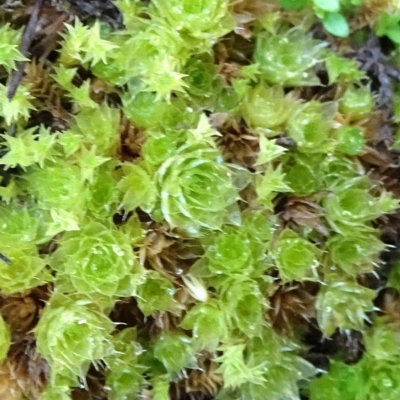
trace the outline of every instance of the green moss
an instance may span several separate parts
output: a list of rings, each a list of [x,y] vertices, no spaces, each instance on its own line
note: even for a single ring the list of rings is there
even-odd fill
[[[0,360],[6,360],[11,341],[26,332],[18,327],[24,310],[12,317],[8,328],[8,304],[29,296],[28,304],[42,295],[29,329],[35,337],[38,352],[50,366],[49,378],[40,399],[72,399],[95,375],[111,400],[133,400],[139,397],[166,400],[179,390],[223,400],[298,400],[308,393],[311,400],[398,399],[398,325],[389,319],[378,315],[375,303],[379,290],[400,290],[399,261],[394,262],[387,285],[381,278],[382,253],[391,249],[380,237],[389,215],[398,211],[397,159],[389,147],[399,148],[398,132],[393,140],[378,127],[383,123],[382,102],[363,67],[341,50],[352,46],[358,32],[351,31],[370,4],[332,0],[250,2],[221,0],[117,0],[125,26],[113,30],[102,22],[85,23],[78,18],[61,33],[57,50],[42,62],[32,61],[13,98],[9,100],[10,75],[25,58],[20,52],[21,32],[5,21],[0,24],[0,148],[1,156],[0,219],[0,313]],[[340,353],[329,354],[331,369],[316,377],[320,371],[306,360],[310,329],[331,340],[352,329],[362,334],[366,352],[358,363],[346,365]],[[393,29],[398,13],[388,7],[380,19],[370,9],[367,19],[380,36],[387,34],[396,47],[389,60],[395,66],[399,49]],[[394,85],[394,121],[400,121],[398,86]],[[322,34],[319,19],[330,34],[351,37],[345,42]],[[385,64],[379,64],[379,80],[389,79]],[[396,238],[396,226],[385,235]],[[11,346],[10,365],[17,361]]]

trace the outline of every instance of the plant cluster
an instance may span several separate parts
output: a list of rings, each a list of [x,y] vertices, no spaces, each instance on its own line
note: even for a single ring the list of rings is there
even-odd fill
[[[378,129],[389,116],[378,107],[372,81],[357,62],[342,55],[336,38],[317,39],[312,28],[320,18],[327,32],[344,38],[351,32],[345,18],[372,8],[371,2],[305,1],[151,0],[116,0],[125,28],[116,30],[99,21],[84,23],[77,18],[66,25],[54,47],[28,59],[18,51],[23,31],[5,21],[0,28],[0,117],[2,165],[0,216],[0,278],[0,357],[7,372],[4,398],[11,398],[12,363],[19,363],[13,344],[33,330],[36,352],[48,365],[43,385],[33,392],[23,385],[15,393],[15,399],[74,399],[98,384],[101,398],[124,400],[143,398],[166,400],[187,392],[191,397],[240,400],[329,399],[361,400],[399,397],[399,323],[378,311],[376,300],[387,286],[400,291],[399,265],[394,266],[387,281],[377,285],[373,276],[380,276],[384,264],[381,255],[390,249],[381,233],[385,222],[398,211],[400,194],[393,190],[397,168],[396,139],[384,144]],[[366,348],[361,360],[351,366],[339,351],[332,355],[327,370],[311,360],[308,335],[313,328],[326,340],[358,331]],[[379,17],[372,20],[370,28],[398,43],[386,14],[395,6],[389,0]],[[12,99],[8,99],[8,78],[22,61],[27,61],[24,77]],[[22,297],[25,305],[17,316],[5,312]],[[394,99],[394,120],[400,116]],[[44,122],[45,113],[51,114],[51,123]],[[387,159],[378,157],[382,145]],[[397,47],[392,56],[393,63],[398,59]]]

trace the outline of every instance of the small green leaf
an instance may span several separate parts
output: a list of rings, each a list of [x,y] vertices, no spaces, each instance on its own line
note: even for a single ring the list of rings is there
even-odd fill
[[[336,149],[340,152],[350,156],[359,154],[363,151],[365,143],[364,135],[363,131],[359,128],[354,126],[342,126],[335,132],[338,143]]]
[[[357,61],[353,59],[349,59],[339,56],[334,53],[329,53],[327,57],[325,62],[329,77],[329,85],[337,81],[350,82],[360,81],[365,76],[364,72],[359,69],[359,66]]]
[[[180,325],[184,329],[193,331],[194,344],[198,350],[205,349],[214,352],[217,348],[220,341],[225,339],[228,335],[227,316],[225,311],[221,302],[215,299],[213,299],[206,302],[197,304],[187,312]]]
[[[35,328],[35,334],[38,352],[47,360],[51,367],[53,381],[57,371],[66,376],[77,376],[84,378],[91,363],[113,353],[113,347],[111,343],[111,333],[114,328],[113,322],[97,308],[95,304],[72,297],[63,295],[59,293],[53,293],[50,300],[47,304],[38,324]]]
[[[231,388],[237,388],[245,383],[251,382],[258,385],[262,385],[265,381],[264,375],[267,369],[267,360],[257,365],[253,366],[247,364],[244,357],[245,345],[241,344],[240,345],[228,346],[225,347],[222,355],[215,360],[221,364],[215,373],[221,373],[224,378],[224,387]]]
[[[183,334],[169,332],[159,337],[154,346],[154,356],[163,363],[164,366],[169,373],[177,373],[188,367],[196,368],[196,363],[195,352],[192,347],[190,338]]]
[[[54,150],[54,145],[57,138],[57,134],[51,134],[50,131],[41,126],[39,129],[33,128],[20,132],[14,137],[10,135],[0,135],[6,142],[2,145],[7,148],[7,152],[0,160],[0,164],[5,165],[5,169],[14,168],[18,165],[24,170],[28,167],[36,163],[43,168],[45,159],[54,160],[54,156],[56,153]]]
[[[317,296],[316,304],[318,325],[325,336],[329,336],[333,334],[337,328],[344,329],[352,329],[362,331],[365,329],[364,322],[368,319],[368,315],[374,308],[373,301],[377,293],[373,290],[360,285],[353,279],[345,280],[341,275],[333,275],[326,278],[326,286],[322,287]]]
[[[174,287],[170,281],[155,271],[149,271],[144,282],[138,286],[137,293],[137,298],[138,306],[145,315],[149,315],[157,311],[162,311],[171,310],[175,299],[173,298],[175,291]]]
[[[132,211],[139,207],[145,212],[149,212],[153,209],[156,199],[156,189],[152,179],[151,173],[144,167],[140,165],[130,164],[127,163],[122,166],[123,171],[125,175],[119,183],[117,187],[124,193],[122,203],[126,211]]]
[[[33,98],[26,87],[19,85],[17,90],[10,102],[7,96],[7,90],[6,86],[0,84],[0,116],[3,117],[7,125],[10,125],[11,123],[15,123],[19,120],[27,120],[30,114],[30,110],[35,109],[31,102]]]
[[[287,151],[287,149],[283,147],[276,144],[276,140],[268,140],[264,135],[260,135],[259,141],[260,151],[257,159],[254,165],[256,166],[268,163],[274,159],[279,157]]]
[[[345,18],[341,14],[334,12],[330,12],[323,15],[323,24],[326,30],[330,33],[336,36],[341,37],[347,37],[349,34],[349,27],[347,22]]]
[[[340,8],[340,5],[339,0],[313,0],[314,5],[320,9],[324,11],[331,12],[338,12]]]
[[[256,178],[256,190],[258,198],[259,203],[265,205],[268,209],[272,208],[272,201],[277,194],[280,193],[291,192],[292,190],[285,182],[285,173],[282,172],[282,165],[280,165],[274,170],[270,163],[264,175],[258,175]]]

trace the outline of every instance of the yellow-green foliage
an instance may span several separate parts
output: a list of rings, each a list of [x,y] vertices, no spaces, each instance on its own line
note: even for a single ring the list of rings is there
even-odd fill
[[[379,273],[380,253],[385,249],[376,220],[397,210],[398,201],[368,169],[368,153],[372,147],[370,120],[376,116],[375,94],[357,62],[342,57],[329,42],[314,38],[310,27],[320,18],[328,32],[343,37],[350,33],[346,18],[358,10],[359,1],[267,1],[265,10],[257,1],[253,11],[238,11],[240,1],[212,0],[116,0],[126,27],[112,31],[99,21],[89,25],[77,19],[62,32],[56,59],[50,66],[50,79],[66,115],[66,129],[31,124],[32,111],[46,108],[25,78],[10,102],[4,80],[0,85],[0,111],[2,180],[0,215],[0,291],[4,298],[46,284],[50,297],[34,330],[38,352],[50,364],[50,379],[41,399],[70,399],[72,388],[86,383],[85,377],[92,364],[104,374],[110,400],[131,400],[151,395],[154,400],[169,400],[169,387],[194,372],[204,371],[204,356],[215,379],[204,388],[221,400],[273,400],[296,399],[308,391],[312,400],[399,399],[399,328],[374,316],[377,290],[366,286],[365,274]],[[339,331],[356,330],[365,334],[366,353],[358,364],[350,366],[334,358],[329,372],[315,379],[319,370],[306,360],[301,329],[296,326],[291,335],[275,330],[273,316],[283,304],[271,311],[270,297],[280,288],[314,284],[312,311],[303,318],[328,338]],[[1,79],[16,69],[16,62],[26,60],[18,50],[22,34],[4,23],[0,28],[0,57]],[[10,329],[0,317],[0,359],[5,359],[10,343]],[[389,277],[390,285],[400,290],[398,264]],[[119,320],[119,307],[128,307],[131,321]]]

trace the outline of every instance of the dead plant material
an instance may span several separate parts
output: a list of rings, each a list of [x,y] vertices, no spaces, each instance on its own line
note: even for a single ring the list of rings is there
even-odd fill
[[[222,136],[216,140],[217,144],[225,158],[226,161],[238,164],[244,167],[251,168],[254,164],[257,158],[259,150],[259,139],[248,131],[247,127],[241,122],[231,120],[226,122],[220,129]]]
[[[267,13],[277,9],[277,5],[273,5],[262,0],[233,0],[232,3],[233,9],[232,11],[236,22],[236,26],[234,30],[236,34],[241,36],[246,39],[250,39],[253,35],[252,31],[248,28],[251,23],[258,18]]]
[[[144,243],[139,252],[139,257],[141,264],[147,268],[154,269],[164,276],[172,282],[176,283],[182,274],[187,273],[192,265],[200,255],[201,251],[201,247],[197,241],[193,240],[185,240],[167,230],[161,225],[152,222],[148,228],[148,233]]]
[[[19,340],[13,343],[6,361],[0,366],[0,398],[6,400],[17,400],[25,398],[31,398],[35,399],[39,398],[42,391],[49,377],[49,367],[46,361],[40,357],[36,350],[35,340],[33,334],[27,334]]]
[[[231,33],[219,40],[214,47],[214,53],[215,63],[218,65],[224,63],[236,63],[240,65],[250,65],[255,46],[255,44],[252,40],[248,40],[241,36],[234,33]]]
[[[139,158],[141,153],[141,148],[146,140],[146,138],[142,130],[136,127],[124,116],[121,121],[120,130],[120,144],[119,153],[120,159],[124,161],[133,162]]]
[[[297,226],[301,226],[311,228],[322,234],[324,236],[328,236],[329,232],[322,218],[324,209],[315,202],[310,199],[297,197],[290,197],[283,206],[283,210],[278,215],[289,227],[294,228]]]
[[[171,398],[174,399],[203,400],[212,399],[217,393],[223,382],[222,376],[214,372],[218,369],[218,364],[212,361],[213,355],[206,352],[203,352],[198,355],[198,362],[199,368],[195,370],[185,370],[186,375],[187,376],[171,386]]]
[[[377,308],[378,306],[381,311],[382,315],[384,315],[388,323],[396,325],[400,330],[400,293],[393,288],[386,288],[382,290],[376,301]]]
[[[0,313],[10,327],[13,337],[19,337],[26,334],[33,329],[37,322],[40,314],[50,296],[49,288],[48,286],[36,287],[29,292],[16,294],[10,296],[0,295]]]
[[[397,6],[395,0],[369,0],[362,2],[362,3],[356,16],[355,15],[355,20],[357,23],[354,28],[360,29],[366,26],[372,27],[376,22],[379,17],[385,12],[391,14],[397,10]]]
[[[268,315],[274,329],[281,334],[292,334],[304,330],[307,325],[312,319],[316,317],[315,304],[315,296],[318,290],[318,285],[310,282],[305,283],[299,283],[276,286],[270,298],[270,302],[271,306],[268,312]]]

